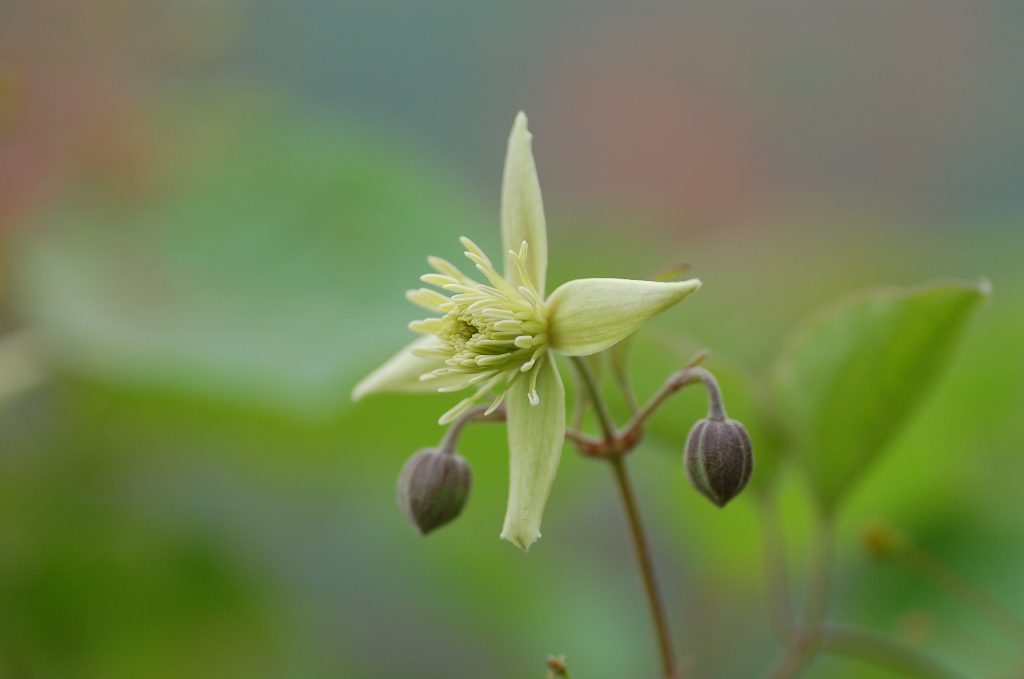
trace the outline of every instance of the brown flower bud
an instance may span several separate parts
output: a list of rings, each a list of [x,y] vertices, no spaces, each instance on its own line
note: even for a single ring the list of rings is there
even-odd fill
[[[698,421],[688,435],[684,457],[684,465],[691,484],[714,504],[720,508],[742,491],[752,475],[754,462],[750,437],[741,423],[735,420],[710,418]]]
[[[400,508],[420,535],[424,535],[456,518],[463,508],[470,494],[472,475],[468,462],[456,454],[432,448],[420,450],[409,459],[403,468],[398,479],[397,500]]]

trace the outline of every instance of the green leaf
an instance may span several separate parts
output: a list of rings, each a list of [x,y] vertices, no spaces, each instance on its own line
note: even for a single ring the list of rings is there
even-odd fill
[[[792,444],[808,469],[813,486],[826,511],[835,507],[866,471],[934,385],[948,363],[962,331],[989,292],[987,284],[953,283],[934,284],[918,289],[888,289],[866,293],[835,306],[805,327],[795,338],[774,366],[774,387],[783,424],[790,431]]]
[[[426,257],[454,244],[459,233],[480,222],[480,213],[442,159],[388,130],[312,114],[259,98],[229,95],[154,108],[160,113],[146,122],[155,144],[142,150],[145,188],[127,196],[83,186],[49,212],[21,242],[18,277],[19,304],[52,356],[66,370],[97,381],[139,391],[169,392],[195,398],[307,416],[329,416],[346,407],[352,384],[416,336],[405,327],[416,312],[402,294],[427,270]]]

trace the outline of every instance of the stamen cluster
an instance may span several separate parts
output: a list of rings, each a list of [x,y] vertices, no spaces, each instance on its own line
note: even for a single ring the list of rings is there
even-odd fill
[[[547,358],[548,340],[546,310],[543,296],[531,280],[525,265],[529,247],[524,240],[518,253],[509,251],[522,283],[515,287],[498,273],[491,261],[475,243],[464,237],[460,240],[467,250],[465,254],[492,285],[484,285],[470,278],[444,259],[431,256],[428,260],[437,273],[423,275],[420,280],[453,294],[449,297],[429,288],[408,291],[407,299],[442,316],[410,323],[410,329],[423,334],[434,335],[441,341],[439,347],[416,350],[419,356],[442,359],[445,366],[421,376],[421,381],[451,376],[465,378],[439,388],[440,392],[452,392],[479,385],[473,396],[463,400],[441,418],[442,423],[450,422],[506,380],[489,407],[488,414],[500,405],[512,383],[529,374],[530,384],[528,398],[534,406],[540,401],[535,387],[540,366]]]

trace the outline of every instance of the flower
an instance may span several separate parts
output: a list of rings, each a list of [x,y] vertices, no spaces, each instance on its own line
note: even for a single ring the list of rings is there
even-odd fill
[[[461,239],[466,255],[488,282],[480,283],[443,259],[432,257],[427,260],[435,271],[420,278],[449,295],[427,288],[408,291],[407,298],[437,316],[411,323],[409,328],[423,335],[357,384],[351,396],[356,400],[376,392],[476,391],[440,417],[440,424],[450,422],[492,393],[489,411],[505,402],[510,458],[510,495],[501,537],[526,550],[540,535],[541,518],[558,465],[566,429],[564,389],[552,352],[573,356],[591,355],[610,347],[699,288],[701,281],[661,282],[603,278],[579,279],[567,282],[546,297],[547,245],[545,219],[526,115],[518,113],[509,138],[501,196],[501,223],[504,275],[499,274],[489,257],[467,237]]]

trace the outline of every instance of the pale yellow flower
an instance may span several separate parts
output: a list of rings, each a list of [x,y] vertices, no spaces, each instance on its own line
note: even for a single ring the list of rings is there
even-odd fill
[[[510,456],[511,485],[502,537],[525,549],[540,536],[541,518],[558,465],[565,435],[565,394],[552,351],[571,356],[589,355],[610,347],[699,288],[701,281],[662,282],[601,278],[569,280],[546,297],[547,245],[545,217],[525,114],[517,114],[509,140],[501,195],[501,228],[504,251],[504,275],[500,275],[489,258],[469,238],[461,238],[467,257],[487,281],[479,283],[445,260],[433,257],[428,260],[435,271],[420,279],[446,293],[426,288],[409,291],[407,298],[436,315],[409,325],[422,336],[360,382],[353,391],[354,400],[375,392],[475,391],[440,418],[442,424],[452,421],[479,401],[490,398],[490,411],[505,402]]]

